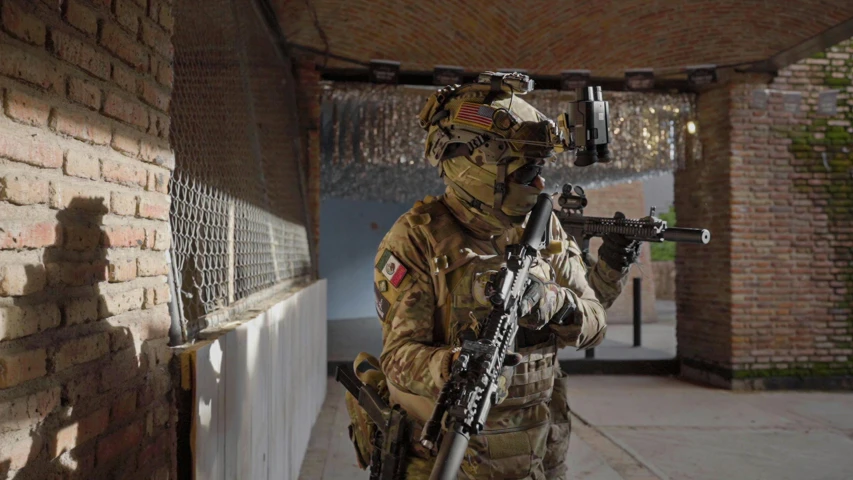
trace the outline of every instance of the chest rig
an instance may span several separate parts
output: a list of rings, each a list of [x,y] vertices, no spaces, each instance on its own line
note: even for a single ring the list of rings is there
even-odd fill
[[[459,346],[467,339],[475,339],[481,326],[480,322],[492,308],[484,292],[491,273],[500,270],[506,245],[518,240],[519,234],[510,230],[501,238],[478,239],[467,233],[442,201],[433,197],[428,197],[416,206],[409,218],[409,224],[420,231],[428,241],[432,281],[436,300],[434,340],[439,344]],[[556,342],[553,334],[546,329],[534,331],[520,327],[516,342],[516,350],[523,355],[522,364],[504,371],[506,382],[506,397],[495,409],[532,405],[550,398],[556,354]],[[542,262],[541,268],[551,268]]]
[[[522,355],[522,363],[502,371],[497,403],[490,411],[484,430],[471,438],[460,478],[475,479],[543,479],[543,459],[546,455],[552,415],[549,406],[554,387],[557,346],[555,336],[547,329],[536,331],[519,328],[515,351]],[[492,271],[500,270],[506,246],[518,240],[521,232],[507,231],[502,238],[478,239],[465,229],[440,198],[429,197],[415,206],[408,218],[412,233],[427,239],[424,254],[430,260],[430,273],[436,301],[434,312],[434,340],[437,345],[460,346],[465,339],[474,339],[491,307],[483,291]],[[547,262],[541,262],[540,268],[551,268]]]

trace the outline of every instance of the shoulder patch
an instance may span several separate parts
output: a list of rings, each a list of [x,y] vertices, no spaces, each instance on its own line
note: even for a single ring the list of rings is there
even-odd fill
[[[376,265],[376,269],[381,272],[391,285],[398,288],[408,273],[408,269],[392,254],[390,250],[386,249]]]
[[[377,314],[380,320],[384,322],[390,307],[390,303],[385,297],[380,290],[380,287],[375,284],[375,305]]]

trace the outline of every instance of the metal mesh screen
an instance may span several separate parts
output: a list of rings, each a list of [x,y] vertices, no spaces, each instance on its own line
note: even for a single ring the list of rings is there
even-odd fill
[[[295,87],[287,60],[281,58],[266,33],[266,27],[249,0],[183,0],[176,3],[175,53],[171,135],[177,163],[170,188],[174,269],[184,323],[189,335],[222,320],[224,311],[237,310],[241,299],[281,284],[310,275],[311,266],[305,205],[301,189],[299,133],[293,101]]]

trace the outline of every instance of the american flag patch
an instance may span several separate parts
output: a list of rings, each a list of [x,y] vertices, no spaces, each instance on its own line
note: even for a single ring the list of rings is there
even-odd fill
[[[464,102],[458,110],[454,120],[458,122],[465,123],[482,128],[490,129],[493,124],[492,116],[496,110],[488,106],[470,102]]]

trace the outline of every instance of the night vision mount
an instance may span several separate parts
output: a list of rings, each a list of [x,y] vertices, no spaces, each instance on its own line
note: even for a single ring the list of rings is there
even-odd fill
[[[589,86],[576,89],[576,98],[570,105],[569,111],[560,114],[555,128],[550,129],[549,140],[556,152],[576,150],[575,166],[588,166],[599,162],[606,163],[611,160],[608,146],[611,138],[609,127],[609,103],[603,100],[601,86]],[[534,90],[534,81],[524,74],[516,72],[509,73],[499,72],[484,72],[478,76],[477,83],[491,86],[493,92],[503,91],[509,93],[523,95]]]

